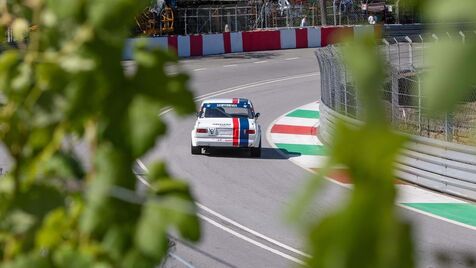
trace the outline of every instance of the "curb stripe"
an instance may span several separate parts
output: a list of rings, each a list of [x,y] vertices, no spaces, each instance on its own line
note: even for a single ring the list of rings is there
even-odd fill
[[[320,119],[320,115],[319,111],[311,110],[307,110],[297,109],[286,115],[288,117],[293,117],[308,118]]]
[[[276,147],[289,156],[289,160],[307,170],[316,174],[320,171],[319,167],[323,167],[327,161],[327,150],[318,139],[317,134],[319,130],[320,117],[318,103],[309,103],[287,113],[274,121],[268,129],[267,136],[271,144]],[[476,205],[449,196],[426,190],[400,180],[394,179],[397,191],[396,205],[415,212],[471,229],[476,230]],[[344,166],[337,166],[326,175],[326,178],[335,183],[347,188],[352,188],[353,186],[348,172]],[[316,129],[315,134],[311,134],[312,129]]]
[[[471,204],[465,203],[403,203],[403,205],[418,209],[433,214],[452,220],[476,227],[476,206]]]
[[[323,147],[325,146],[317,145],[309,145],[295,144],[291,144],[277,143],[276,146],[281,149],[285,149],[287,151],[292,154],[311,155],[318,155],[323,156],[327,155],[327,150]]]
[[[301,135],[316,135],[317,131],[318,130],[314,127],[299,126],[285,125],[284,125],[277,124],[272,127],[271,132],[272,133],[290,134]]]

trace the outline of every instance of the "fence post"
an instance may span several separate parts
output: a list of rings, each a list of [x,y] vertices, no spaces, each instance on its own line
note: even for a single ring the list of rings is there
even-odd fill
[[[238,9],[235,5],[235,32],[238,32],[238,20],[237,16],[238,18],[237,13],[237,9]]]
[[[383,37],[382,41],[385,45],[387,49],[387,59],[389,63],[391,62],[390,55],[390,45],[388,41],[384,38]]]
[[[212,31],[212,21],[211,8],[208,9],[209,13],[209,33],[213,32]]]
[[[412,69],[412,70],[416,70],[415,69],[413,62],[413,41],[407,36],[405,36],[405,40],[407,41],[409,46],[408,45],[409,53],[409,58],[410,62],[409,62]]]
[[[422,47],[422,51],[421,56],[422,54],[421,58],[422,56],[422,65],[423,69],[425,67],[424,63],[425,57],[424,55],[426,50],[425,49],[425,44],[424,40],[421,35],[419,35],[420,41],[421,39]]]
[[[184,32],[186,36],[188,34],[187,27],[187,8],[185,8],[184,21],[184,25],[185,30]]]
[[[391,80],[392,78],[391,85],[391,106],[392,118],[392,122],[396,122],[395,121],[397,117],[397,113],[399,104],[399,75],[397,70],[392,69],[392,73]]]
[[[445,114],[445,131],[446,141],[451,142],[453,141],[453,126],[452,117],[450,113],[448,112],[446,113]]]
[[[194,33],[199,33],[199,10],[197,7],[196,12],[196,22],[197,20],[196,27],[196,32]]]
[[[393,38],[396,43],[397,47],[398,65],[398,71],[401,71],[401,61],[400,48],[398,40],[395,37]]]
[[[418,77],[418,132],[421,137],[422,126],[422,98],[421,91],[422,93],[421,86],[421,78],[420,76],[416,76]],[[429,133],[429,130],[428,131]]]

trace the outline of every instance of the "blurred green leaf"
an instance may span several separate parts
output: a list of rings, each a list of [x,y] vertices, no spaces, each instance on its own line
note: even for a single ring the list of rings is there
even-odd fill
[[[444,41],[436,44],[431,48],[429,54],[431,70],[425,74],[423,81],[424,95],[428,97],[425,104],[427,105],[431,113],[438,113],[447,112],[452,110],[465,99],[467,99],[476,92],[476,76],[473,74],[476,69],[476,43],[472,42],[467,44],[463,44],[459,42],[451,41]]]
[[[75,157],[73,153],[69,152],[60,151],[55,154],[46,164],[39,172],[44,174],[44,176],[53,177],[58,177],[66,179],[83,179],[86,174],[79,160]]]
[[[165,125],[158,116],[160,106],[154,101],[149,98],[141,96],[137,96],[132,102],[129,109],[128,119],[126,128],[129,132],[129,142],[130,142],[134,157],[138,157],[142,155],[155,144],[157,136],[164,134],[166,129]]]
[[[136,243],[141,250],[151,258],[161,259],[168,249],[168,241],[167,232],[174,226],[176,226],[181,235],[185,238],[194,241],[198,240],[200,236],[199,222],[195,212],[196,208],[191,202],[180,198],[168,197],[161,201],[152,201],[147,203],[144,213],[141,217],[135,239]]]

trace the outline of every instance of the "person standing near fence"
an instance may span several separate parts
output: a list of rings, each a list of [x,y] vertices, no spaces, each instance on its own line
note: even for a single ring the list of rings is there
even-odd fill
[[[301,27],[306,27],[307,25],[307,17],[308,16],[304,15],[301,21],[300,26]]]

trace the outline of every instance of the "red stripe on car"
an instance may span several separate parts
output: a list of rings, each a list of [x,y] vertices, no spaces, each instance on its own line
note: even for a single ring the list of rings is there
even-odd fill
[[[238,104],[239,103],[239,99],[237,98],[233,98],[233,102],[232,100],[233,104]]]
[[[239,143],[239,135],[240,129],[239,122],[238,118],[233,118],[233,147],[238,147]]]

